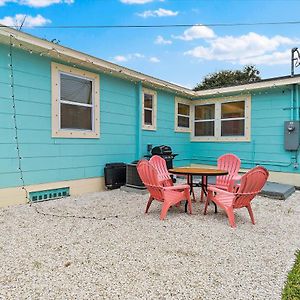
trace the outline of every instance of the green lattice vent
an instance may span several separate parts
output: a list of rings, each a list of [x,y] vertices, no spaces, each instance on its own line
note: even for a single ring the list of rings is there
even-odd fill
[[[35,202],[51,200],[69,196],[69,187],[65,187],[63,188],[62,188],[47,190],[31,192],[29,193],[29,197],[31,201]]]

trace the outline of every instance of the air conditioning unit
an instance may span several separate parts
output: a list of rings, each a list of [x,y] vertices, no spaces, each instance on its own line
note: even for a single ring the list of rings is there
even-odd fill
[[[129,164],[126,165],[126,186],[139,189],[146,189],[145,185],[144,185],[139,176],[137,169],[137,165],[138,161],[134,161],[133,163]]]

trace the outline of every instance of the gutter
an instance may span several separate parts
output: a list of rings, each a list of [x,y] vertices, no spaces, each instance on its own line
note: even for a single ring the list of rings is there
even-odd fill
[[[26,33],[7,27],[0,27],[0,42],[7,44],[12,36],[16,48],[26,50],[30,49],[34,53],[36,50],[37,54],[43,53],[43,55],[52,57],[59,60],[64,60],[69,63],[93,69],[101,70],[104,73],[109,73],[114,76],[137,82],[141,82],[146,85],[159,88],[164,90],[168,90],[184,96],[190,98],[194,97],[195,92],[187,88],[153,77],[118,65],[95,57],[72,49],[64,46],[58,45]]]
[[[300,76],[275,78],[267,79],[257,82],[247,84],[221,88],[198,91],[196,92],[190,89],[141,73],[95,57],[70,48],[55,44],[48,41],[20,31],[7,27],[0,27],[0,43],[8,44],[11,37],[14,39],[15,46],[26,51],[32,50],[32,52],[36,51],[36,54],[41,54],[58,60],[62,60],[68,63],[92,69],[95,69],[104,73],[108,73],[114,76],[123,78],[137,83],[142,81],[142,84],[151,88],[157,88],[173,92],[179,96],[181,95],[186,98],[193,100],[200,100],[205,97],[212,96],[222,96],[226,94],[234,93],[249,92],[253,90],[276,87],[300,83]]]
[[[202,98],[206,96],[222,96],[225,94],[237,93],[246,92],[251,92],[252,90],[256,90],[270,88],[276,88],[293,84],[297,84],[300,83],[300,79],[299,75],[294,77],[280,78],[275,78],[272,80],[263,80],[258,82],[241,85],[234,86],[215,89],[204,90],[196,92],[196,97],[192,100],[201,100],[200,97]]]

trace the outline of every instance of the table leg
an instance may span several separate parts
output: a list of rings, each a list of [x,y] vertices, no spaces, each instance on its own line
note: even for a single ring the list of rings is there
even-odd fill
[[[193,176],[191,174],[187,174],[187,183],[190,187],[190,194],[194,195],[193,196],[193,200],[195,200],[194,190],[193,189]],[[185,206],[185,212],[187,212],[188,201],[186,201]]]
[[[205,195],[207,198],[208,192],[208,176],[202,176],[201,185],[202,191]],[[212,201],[215,207],[215,213],[217,213],[217,205]]]
[[[196,201],[195,195],[193,187],[194,187],[193,180],[193,175],[190,175],[190,193],[193,197],[193,199],[191,200]]]
[[[200,202],[203,202],[203,196],[204,194],[207,195],[205,193],[204,182],[205,184],[204,179],[205,181],[204,176],[201,176],[201,185],[199,182],[200,188],[201,186],[201,191]]]
[[[187,176],[187,183],[190,187],[190,195],[194,196],[193,197],[194,202],[195,200],[195,196],[193,186],[193,175],[189,174]]]

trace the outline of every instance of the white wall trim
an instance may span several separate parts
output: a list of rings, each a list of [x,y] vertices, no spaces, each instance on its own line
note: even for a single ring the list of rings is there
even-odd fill
[[[245,92],[249,92],[253,90],[269,88],[276,88],[282,86],[290,85],[295,84],[299,84],[300,82],[300,77],[295,76],[297,77],[279,78],[275,78],[272,80],[268,80],[259,82],[233,86],[221,88],[212,89],[197,91],[195,95],[196,96],[200,97],[211,96],[219,96],[223,94],[238,93]]]
[[[74,180],[54,182],[45,183],[41,184],[30,185],[26,186],[26,191],[31,192],[68,187],[70,188],[70,196],[74,196],[92,192],[99,192],[105,190],[104,177],[93,177],[95,178],[90,178]],[[25,191],[20,187],[12,187],[10,188],[6,188],[0,189],[0,207],[3,207],[20,204],[26,204],[27,200],[25,196]]]

